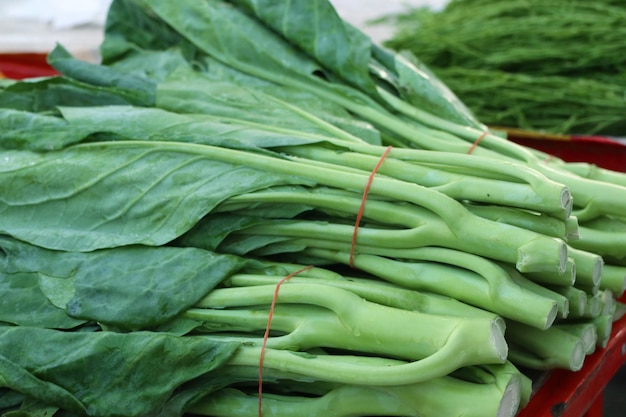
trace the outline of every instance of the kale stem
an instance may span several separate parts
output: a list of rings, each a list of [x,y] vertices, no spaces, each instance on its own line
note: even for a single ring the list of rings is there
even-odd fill
[[[290,303],[310,304],[326,308],[334,312],[337,316],[339,323],[325,316],[319,316],[325,323],[299,323],[300,334],[295,336],[299,343],[308,344],[316,343],[316,332],[306,334],[313,329],[321,331],[319,338],[329,343],[341,343],[337,347],[348,348],[358,346],[357,341],[362,341],[362,345],[367,347],[364,351],[372,350],[379,351],[391,348],[394,356],[415,360],[433,356],[441,349],[445,350],[448,343],[472,336],[469,340],[483,340],[481,349],[466,349],[466,354],[448,358],[448,370],[476,363],[499,363],[506,355],[506,344],[498,338],[498,332],[503,331],[497,318],[465,318],[449,316],[443,316],[389,307],[367,301],[347,290],[331,286],[309,283],[293,285],[283,285],[277,299],[277,304]],[[275,285],[237,287],[214,290],[196,304],[196,308],[224,308],[270,304],[274,293]],[[303,321],[308,316],[303,313]],[[324,327],[328,333],[324,335]]]
[[[517,407],[520,401],[520,374],[497,374],[496,380],[490,383],[478,384],[447,376],[420,383],[401,386],[389,387],[346,385],[339,385],[316,397],[293,395],[265,394],[263,413],[264,417],[328,417],[328,410],[333,410],[333,417],[347,417],[373,415],[408,417],[431,417],[450,416],[481,417],[512,417],[517,411]],[[242,417],[256,417],[258,413],[258,402],[255,396],[236,389],[229,388],[220,390],[194,404],[189,411],[194,414],[218,417],[228,417],[235,415]]]
[[[354,257],[354,264],[356,268],[403,287],[420,291],[428,291],[452,297],[464,302],[509,318],[513,318],[541,329],[549,328],[557,315],[557,306],[554,300],[525,289],[501,275],[503,279],[481,276],[477,273],[434,262],[403,262],[361,252]],[[349,265],[349,253],[330,249],[309,248],[304,253]],[[406,259],[409,251],[399,253],[399,257]],[[490,285],[489,280],[498,280]]]
[[[363,278],[347,277],[343,279],[329,279],[310,277],[298,277],[290,278],[290,284],[317,283],[332,286],[348,290],[369,301],[401,309],[417,311],[438,315],[451,315],[461,317],[476,317],[489,318],[493,320],[498,320],[497,316],[493,313],[483,309],[477,308],[450,297],[443,296],[438,294],[413,290],[386,282],[370,278]],[[244,287],[258,285],[276,284],[280,279],[279,277],[264,275],[236,274],[227,279],[228,285]]]
[[[465,362],[473,362],[468,359],[476,354],[483,355],[480,351],[484,349],[485,345],[481,343],[467,343],[466,336],[456,333],[451,335],[447,343],[440,350],[424,359],[412,362],[405,362],[377,357],[334,355],[322,355],[304,354],[284,350],[266,349],[264,366],[269,369],[288,372],[303,378],[313,378],[323,381],[360,385],[392,386],[419,383],[450,374],[450,361],[455,358]],[[242,346],[230,360],[229,365],[238,366],[253,366],[259,363],[260,348],[246,346]],[[491,363],[504,363],[502,359]],[[494,324],[494,330],[499,331],[499,327]]]
[[[531,184],[477,177],[469,174],[457,174],[435,167],[423,166],[395,159],[392,152],[378,171],[381,174],[404,181],[417,184],[437,190],[459,201],[466,200],[524,208],[553,214],[562,218],[568,217],[567,209],[570,197],[566,187],[548,180],[541,182],[535,181]],[[284,148],[288,153],[315,161],[323,161],[338,165],[357,168],[370,173],[378,161],[379,157],[355,152],[337,152],[317,146],[299,146]]]

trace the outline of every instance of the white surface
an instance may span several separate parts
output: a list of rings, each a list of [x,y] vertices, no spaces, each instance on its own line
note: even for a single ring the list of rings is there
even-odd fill
[[[111,0],[2,0],[0,3],[0,15],[4,20],[15,21],[21,21],[33,23],[41,23],[49,26],[51,30],[59,30],[73,28],[86,25],[91,25],[102,26]]]
[[[46,53],[53,49],[57,43],[62,44],[78,57],[85,59],[97,59],[97,49],[102,40],[103,32],[102,28],[108,7],[111,0],[0,0],[0,51],[5,53],[34,52]]]
[[[380,25],[367,25],[368,21],[387,15],[401,12],[412,7],[428,7],[437,10],[442,9],[448,2],[448,0],[330,0],[339,15],[345,20],[364,31],[367,34],[376,42],[380,42],[388,38],[393,32],[391,28]]]
[[[111,0],[0,0],[0,52],[47,52],[54,48],[56,43],[61,43],[74,54],[84,59],[96,58],[98,47],[102,40],[102,29]],[[448,0],[330,0],[340,16],[369,35],[374,41],[379,42],[390,36],[392,29],[380,25],[372,26],[365,24],[370,20],[389,14],[399,12],[408,7],[424,6],[438,9],[446,4]]]

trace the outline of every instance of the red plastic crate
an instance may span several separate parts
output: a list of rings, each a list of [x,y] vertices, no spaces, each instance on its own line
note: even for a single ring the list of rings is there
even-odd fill
[[[53,68],[49,66],[46,60],[46,54],[41,53],[6,53],[0,55],[0,77],[15,79],[21,79],[33,77],[47,76],[56,75],[57,73]]]
[[[600,136],[570,135],[548,135],[517,130],[508,130],[508,138],[517,143],[542,151],[560,158],[568,162],[584,162],[591,163],[603,168],[626,173],[626,141],[618,139]]]

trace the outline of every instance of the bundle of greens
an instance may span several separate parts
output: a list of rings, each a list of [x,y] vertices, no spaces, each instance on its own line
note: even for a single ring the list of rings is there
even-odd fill
[[[626,9],[622,2],[604,0],[591,3],[578,0],[525,1],[453,0],[441,11],[420,8],[408,10],[398,15],[381,19],[396,29],[385,45],[396,50],[411,50],[441,78],[484,123],[495,126],[559,133],[623,135],[626,128],[626,105],[624,101],[626,58],[622,55]]]
[[[110,7],[100,65],[75,60],[60,46],[48,58],[61,76],[6,83],[0,91],[0,290],[0,345],[0,409],[4,415],[171,416],[327,415],[329,408],[338,416],[512,416],[530,400],[531,380],[521,369],[580,369],[587,355],[606,344],[626,279],[622,234],[609,232],[623,221],[626,189],[621,175],[599,169],[591,179],[584,164],[571,165],[510,143],[488,131],[448,89],[411,58],[387,52],[341,20],[327,2],[115,0]],[[615,243],[605,245],[604,233]]]

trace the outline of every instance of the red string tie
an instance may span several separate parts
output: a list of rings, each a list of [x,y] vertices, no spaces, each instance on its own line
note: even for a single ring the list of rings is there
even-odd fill
[[[375,175],[388,155],[392,148],[391,146],[388,146],[380,158],[378,162],[370,174],[364,190],[360,207],[357,216],[353,233],[350,254],[349,263],[351,267],[354,267],[353,263],[357,236],[358,230],[364,211],[366,201]]]
[[[482,133],[472,145],[469,149],[467,153],[468,154],[472,154],[473,152],[482,140],[484,139],[488,132],[487,131],[483,131]]]
[[[269,337],[270,327],[279,291],[281,285],[293,277],[310,269],[313,268],[313,265],[309,265],[288,275],[280,280],[275,287],[273,296],[268,316],[268,319],[263,339],[261,353],[260,352],[259,369],[258,394],[258,416],[262,417],[262,400],[263,368],[266,346]]]

